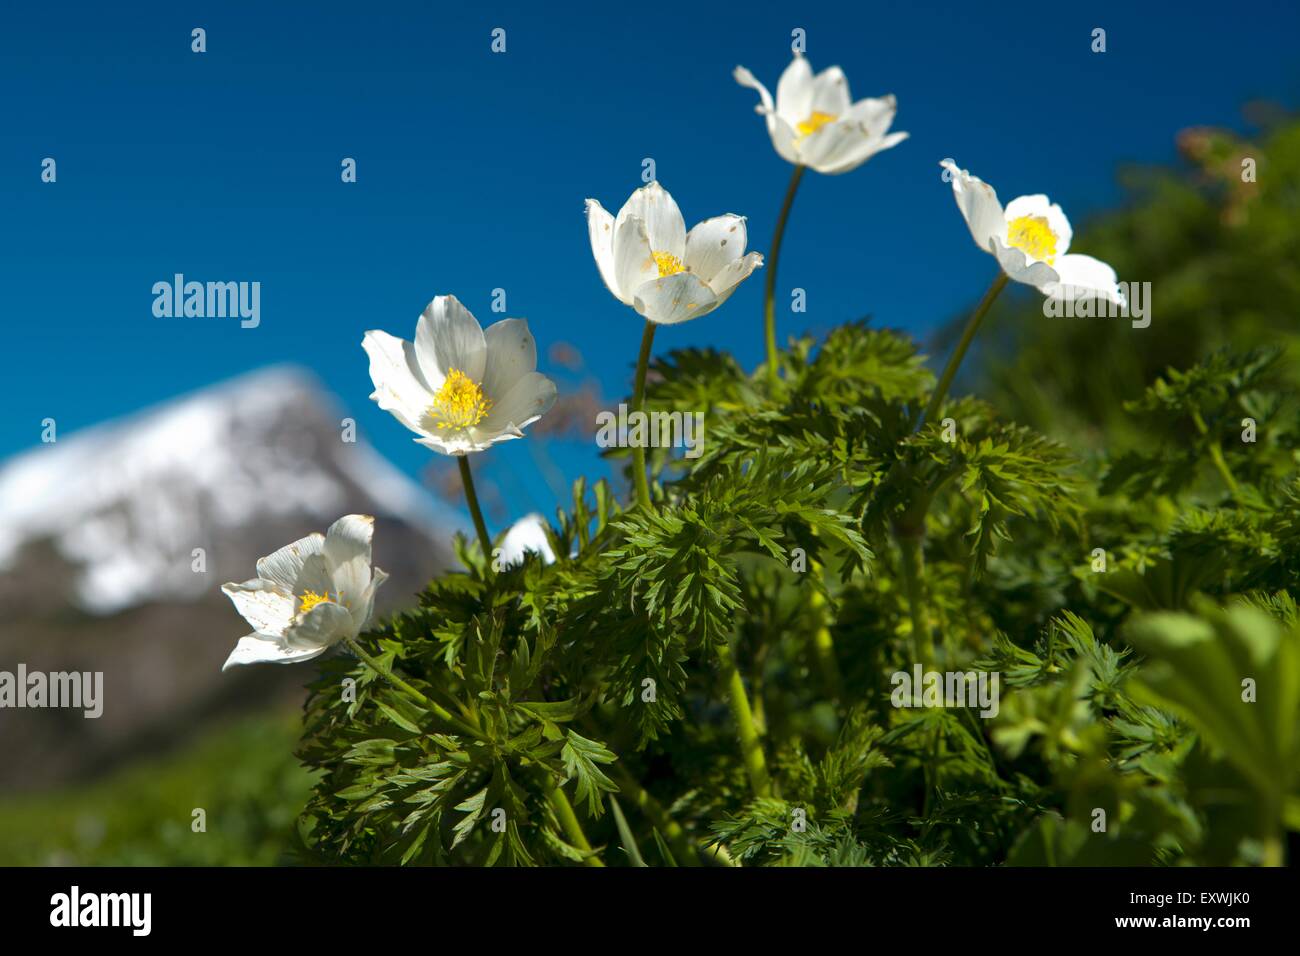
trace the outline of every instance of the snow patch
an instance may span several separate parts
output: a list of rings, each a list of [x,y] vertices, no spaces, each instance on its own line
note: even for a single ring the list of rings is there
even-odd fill
[[[309,514],[327,522],[348,511],[363,511],[402,521],[434,536],[462,526],[462,520],[366,444],[341,442],[338,405],[309,372],[289,366],[277,366],[245,375],[115,421],[95,426],[19,455],[0,466],[0,573],[10,569],[26,543],[48,538],[62,557],[80,567],[75,596],[87,611],[104,614],[158,598],[192,597],[212,586],[208,576],[192,573],[190,556],[194,549],[267,519]]]

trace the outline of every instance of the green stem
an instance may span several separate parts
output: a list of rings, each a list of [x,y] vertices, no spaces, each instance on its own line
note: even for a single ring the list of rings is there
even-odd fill
[[[912,624],[913,649],[917,661],[923,665],[928,665],[932,659],[933,651],[925,612],[922,581],[922,566],[923,558],[921,549],[922,535],[910,529],[896,530],[900,552],[900,566]]]
[[[487,737],[478,729],[458,717],[399,677],[362,649],[354,638],[346,638],[345,642],[352,652],[383,679],[462,734],[476,740],[487,741]],[[571,842],[585,853],[591,853],[592,849],[568,799],[549,773],[542,772],[542,786],[551,805]],[[472,479],[465,457],[461,455],[460,463],[467,499],[486,554],[490,555],[490,543],[472,484]],[[586,856],[585,864],[589,866],[603,867],[604,863],[594,855]]]
[[[473,519],[485,560],[490,567],[492,559],[492,540],[488,533],[478,500],[467,455],[459,455],[458,462],[463,486],[467,503]]]
[[[1238,485],[1227,464],[1218,441],[1213,438],[1208,444],[1209,452],[1213,463],[1220,476],[1234,498],[1238,495]],[[1192,415],[1193,421],[1198,431],[1202,437],[1209,437],[1209,431],[1199,410],[1193,410]]]
[[[618,765],[614,765],[613,774],[622,794],[628,797],[636,807],[661,833],[677,851],[687,865],[694,866],[701,864],[700,849],[679,823],[671,818],[661,805],[629,772]],[[708,847],[703,850],[716,861],[729,866],[735,865],[730,856],[722,847]]]
[[[634,383],[633,411],[643,411],[645,399],[645,380],[656,327],[654,323],[647,321],[641,343]],[[642,507],[648,510],[652,508],[646,470],[644,446],[634,445],[632,449],[633,455],[633,478],[637,500]]]
[[[767,720],[763,690],[765,677],[766,657],[770,646],[760,641],[755,646],[750,669],[750,695],[753,723],[761,740],[767,736]]]
[[[755,726],[752,713],[742,678],[736,666],[730,646],[725,642],[719,642],[717,651],[719,662],[727,681],[728,703],[735,723],[744,761],[754,795],[758,797],[770,796],[771,788],[762,745]]]
[[[587,855],[584,860],[585,865],[593,867],[605,867],[603,861],[595,855],[572,806],[567,797],[549,773],[543,772],[542,781],[543,789],[556,815],[570,842]]]
[[[900,549],[900,565],[912,623],[914,652],[921,663],[928,664],[934,652],[924,604],[923,571],[923,545],[926,515],[932,498],[931,491],[921,490],[894,526]],[[945,366],[928,404],[916,427],[918,431],[940,411],[954,378],[988,311],[1009,280],[1006,273],[1000,271],[966,324],[959,341]]]
[[[1000,271],[967,323],[960,339],[945,367],[920,422],[916,425],[918,429],[938,413],[959,367],[975,336],[986,314],[1008,281],[1006,273]]]
[[[365,652],[354,638],[346,638],[345,642],[351,651],[385,681],[404,693],[421,706],[428,710],[445,723],[451,725],[459,733],[480,741],[487,741],[486,736],[478,729],[453,714],[444,707],[397,676],[388,668],[380,664],[378,660]]]
[[[1285,857],[1283,840],[1280,832],[1274,831],[1264,839],[1261,863],[1264,867],[1281,867],[1285,865]]]
[[[834,643],[829,626],[831,614],[825,597],[819,590],[814,590],[809,600],[815,627],[813,638],[813,651],[827,691],[833,700],[838,701],[843,699],[843,681],[836,655]],[[812,567],[815,572],[820,573],[821,569],[817,563],[813,563]]]
[[[790,181],[778,219],[768,258],[765,280],[765,305],[764,310],[768,383],[775,388],[778,381],[778,353],[775,316],[775,289],[780,251],[787,222],[805,167],[801,165],[796,165]]]

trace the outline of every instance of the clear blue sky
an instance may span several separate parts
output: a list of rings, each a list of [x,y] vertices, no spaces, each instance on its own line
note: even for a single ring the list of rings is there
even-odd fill
[[[784,249],[780,285],[808,289],[808,315],[781,317],[781,335],[872,313],[879,323],[925,334],[969,305],[986,285],[994,263],[974,248],[936,163],[948,156],[994,184],[1003,197],[1045,191],[1077,221],[1115,200],[1117,165],[1172,160],[1174,133],[1191,124],[1240,125],[1240,104],[1258,96],[1296,105],[1300,19],[1295,3],[1024,3],[976,4],[890,3],[494,4],[175,1],[122,4],[7,3],[0,12],[0,307],[2,314],[0,457],[38,443],[41,419],[56,417],[61,435],[273,361],[310,366],[356,416],[364,435],[413,476],[430,455],[373,402],[360,336],[369,327],[411,337],[417,315],[433,294],[456,293],[487,325],[492,288],[506,288],[510,315],[528,317],[542,352],[557,339],[576,344],[612,398],[627,392],[641,321],[605,291],[591,259],[582,208],[589,195],[614,210],[639,183],[642,158],[650,157],[690,223],[727,211],[749,216],[751,246],[765,252],[790,168],[774,154],[750,92],[733,83],[730,70],[741,62],[774,90],[794,26],[806,29],[813,68],[841,64],[857,97],[895,92],[907,141],[844,177],[806,176]],[[232,320],[154,318],[151,285],[180,271],[194,280],[260,281],[262,326],[249,330]],[[660,332],[657,347],[726,346],[750,366],[760,359],[761,272],[716,313]],[[511,474],[512,511],[552,507],[552,499],[520,441],[489,451]],[[568,477],[605,470],[586,447],[559,454]],[[340,183],[341,158],[358,159],[359,183]],[[58,183],[40,183],[40,161],[57,158]],[[209,52],[190,52],[190,30],[205,27]],[[492,28],[507,30],[506,54],[489,52]],[[1107,29],[1107,53],[1090,52],[1092,28]]]

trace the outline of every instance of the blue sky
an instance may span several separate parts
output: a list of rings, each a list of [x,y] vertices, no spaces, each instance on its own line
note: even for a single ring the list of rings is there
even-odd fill
[[[774,89],[795,26],[805,29],[812,67],[843,66],[855,97],[895,92],[907,141],[844,177],[805,176],[782,254],[781,287],[807,289],[808,314],[780,316],[780,335],[828,327],[861,315],[923,335],[970,305],[987,285],[994,262],[973,247],[936,163],[948,156],[994,184],[1004,198],[1045,191],[1077,221],[1117,199],[1116,166],[1172,160],[1174,133],[1195,123],[1240,126],[1240,104],[1258,96],[1296,105],[1300,14],[1292,3],[1156,3],[846,4],[483,4],[284,2],[6,4],[0,17],[0,298],[7,344],[0,356],[0,458],[39,443],[41,419],[55,417],[61,435],[268,363],[291,361],[313,369],[358,420],[362,434],[407,472],[418,475],[430,455],[372,402],[361,333],[375,327],[410,338],[419,312],[433,295],[453,292],[487,325],[493,288],[506,289],[509,315],[528,317],[543,357],[556,340],[576,345],[611,400],[627,393],[642,322],[603,288],[590,255],[582,207],[589,195],[615,211],[639,180],[647,156],[691,223],[727,211],[749,217],[751,247],[766,252],[790,168],[774,154],[750,92],[729,76],[739,62]],[[261,282],[261,326],[242,330],[234,319],[156,319],[150,287],[180,271],[189,279]],[[656,348],[719,345],[752,366],[761,359],[761,273],[711,316],[660,331]],[[553,498],[522,441],[491,450],[513,512],[553,507]],[[556,451],[567,478],[607,471],[586,445]],[[357,158],[358,183],[340,182],[341,158]],[[45,156],[58,160],[58,183],[39,181]],[[206,28],[208,52],[191,53],[190,30]],[[1107,53],[1090,52],[1092,28],[1107,29]],[[507,53],[490,52],[492,28],[506,29]]]

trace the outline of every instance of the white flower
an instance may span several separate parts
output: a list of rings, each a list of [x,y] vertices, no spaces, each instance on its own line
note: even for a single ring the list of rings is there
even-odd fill
[[[502,568],[522,563],[526,552],[531,552],[539,556],[545,564],[555,563],[555,556],[544,530],[544,520],[540,514],[530,513],[514,523],[502,540],[497,558]]]
[[[378,330],[366,331],[362,344],[370,358],[370,375],[376,388],[370,397],[418,436],[415,441],[443,454],[458,455],[480,451],[497,442],[523,437],[522,430],[551,408],[557,396],[555,383],[536,371],[536,343],[524,319],[504,319],[483,330],[476,319],[453,295],[434,297],[418,320],[414,344]]]
[[[959,168],[949,159],[940,163],[951,175],[955,199],[977,245],[996,257],[1002,269],[1010,279],[1033,286],[1052,298],[1073,299],[1102,297],[1124,308],[1126,299],[1118,287],[1114,270],[1105,263],[1086,255],[1066,254],[1072,238],[1070,223],[1058,205],[1050,203],[1047,196],[1040,194],[1017,197],[1003,209],[993,188],[978,178]]]
[[[389,575],[370,564],[374,518],[368,515],[346,515],[334,523],[324,536],[315,532],[257,561],[257,578],[245,582],[224,584],[222,589],[255,632],[242,638],[223,666],[223,671],[234,665],[262,662],[288,663],[314,659],[339,642],[355,637],[366,627],[372,613],[375,593]]]
[[[760,253],[745,253],[747,234],[744,217],[729,214],[705,220],[687,232],[682,215],[672,196],[655,181],[635,191],[614,218],[594,198],[585,201],[592,251],[602,278],[613,295],[653,323],[672,324],[700,317],[722,305],[740,283],[764,262]]]
[[[807,60],[797,53],[779,79],[775,104],[768,90],[743,66],[736,67],[733,74],[737,82],[758,92],[761,103],[754,110],[766,118],[768,132],[779,155],[790,163],[807,166],[823,174],[841,174],[856,168],[877,153],[892,147],[909,136],[906,132],[888,133],[896,112],[896,98],[892,95],[852,102],[846,77],[840,67],[833,66],[814,76]]]

